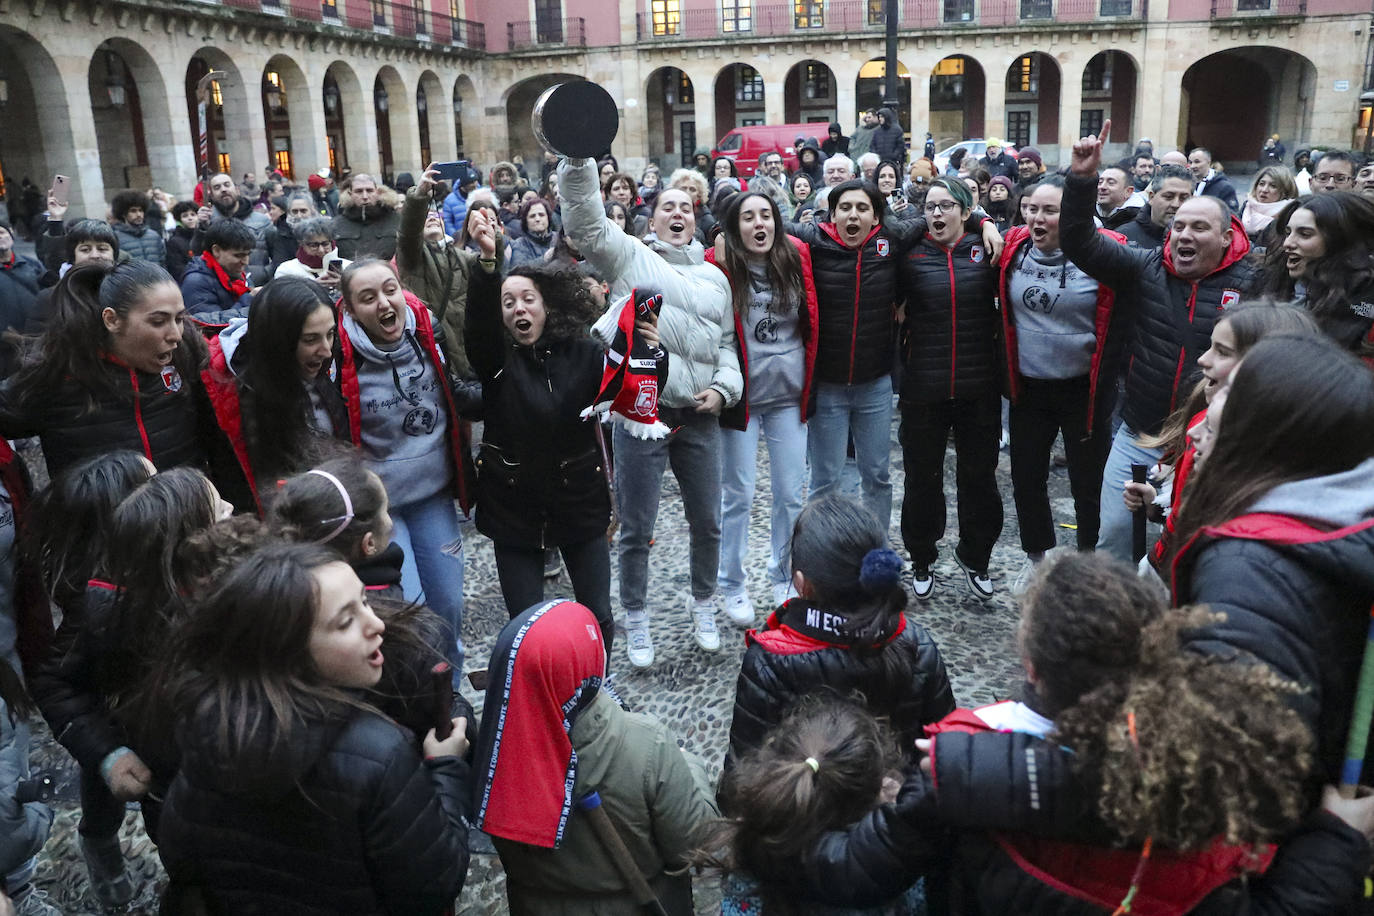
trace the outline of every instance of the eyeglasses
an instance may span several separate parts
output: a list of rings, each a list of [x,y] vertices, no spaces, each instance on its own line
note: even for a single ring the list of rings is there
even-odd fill
[[[1353,180],[1349,175],[1339,174],[1322,173],[1314,176],[1312,180],[1319,183],[1324,184],[1344,185],[1349,183]]]
[[[333,246],[333,242],[327,239],[319,241],[303,241],[301,244],[303,248],[314,250],[328,250]]]
[[[923,209],[926,214],[933,214],[937,212],[944,213],[949,213],[959,208],[959,204],[955,201],[951,200],[944,200],[946,201],[929,202],[925,204]]]

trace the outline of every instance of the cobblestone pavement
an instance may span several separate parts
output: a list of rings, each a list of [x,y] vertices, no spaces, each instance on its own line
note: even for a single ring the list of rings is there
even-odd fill
[[[722,650],[706,655],[695,646],[685,602],[689,584],[686,529],[675,479],[668,473],[650,560],[650,602],[657,663],[648,670],[633,669],[625,657],[622,639],[618,640],[611,662],[618,690],[632,708],[652,713],[668,723],[687,752],[700,758],[711,773],[719,770],[732,713],[734,686],[743,649],[742,633],[721,614]],[[972,599],[951,556],[958,530],[953,495],[954,468],[952,446],[946,457],[946,490],[949,501],[949,530],[936,567],[937,587],[931,601],[911,607],[914,619],[932,632],[941,647],[959,705],[979,705],[1009,696],[1018,684],[1019,668],[1013,643],[1017,614],[1008,590],[1022,565],[1005,450],[1000,457],[998,473],[1007,521],[990,566],[998,594],[988,604]],[[102,912],[91,897],[75,837],[78,809],[75,766],[40,724],[33,754],[34,768],[56,773],[60,790],[53,833],[40,859],[38,881],[68,916]],[[469,667],[480,667],[507,616],[501,601],[490,542],[466,526],[467,608],[464,631]],[[128,813],[123,842],[140,891],[126,913],[153,913],[164,878],[154,847],[143,832],[137,812]],[[479,837],[467,882],[459,902],[458,914],[505,913],[504,883],[498,858]],[[771,599],[765,572],[768,535],[766,450],[760,449],[757,497],[751,514],[749,591],[761,615]],[[1057,523],[1073,522],[1072,504],[1062,468],[1051,472],[1050,490]],[[903,558],[898,526],[903,479],[894,421],[892,447],[895,496],[891,535]],[[710,878],[698,879],[697,906],[699,913],[717,912],[718,898]],[[565,574],[547,596],[572,593]],[[1061,546],[1073,544],[1073,531],[1061,525],[1057,528]],[[482,697],[469,691],[469,697],[480,710]]]

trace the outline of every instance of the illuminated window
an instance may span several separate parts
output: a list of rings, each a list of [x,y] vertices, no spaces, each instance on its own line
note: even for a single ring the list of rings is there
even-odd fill
[[[796,29],[803,29],[822,28],[824,24],[824,0],[794,0],[794,24]]]
[[[338,20],[337,0],[322,0],[322,16],[327,19]]]
[[[1034,94],[1038,92],[1039,84],[1039,55],[1025,55],[1014,62],[1008,72],[1006,87],[1007,93],[1017,93]]]
[[[830,72],[828,67],[822,64],[812,62],[805,65],[804,93],[808,99],[825,99],[830,97]]]
[[[275,152],[273,156],[276,169],[282,173],[285,178],[290,179],[294,178],[292,166],[291,154],[289,150],[281,150]]]
[[[217,80],[211,82],[211,91],[212,101],[215,106],[219,107],[223,107],[223,99],[220,85]]]
[[[764,84],[761,76],[753,67],[746,65],[737,65],[736,75],[737,81],[737,101],[744,102],[760,102],[764,100]]]
[[[885,0],[867,0],[867,24],[871,26],[876,25],[883,25],[886,23]]]
[[[230,157],[227,152],[219,152],[217,156],[218,164],[218,171],[227,174],[232,174],[232,169]]]
[[[728,33],[752,31],[752,0],[721,0],[722,20],[722,31]]]
[[[650,0],[653,32],[653,36],[667,36],[680,34],[681,28],[681,0]]]
[[[694,104],[694,92],[692,82],[685,72],[679,71],[679,79],[677,97],[679,105],[689,105]]]

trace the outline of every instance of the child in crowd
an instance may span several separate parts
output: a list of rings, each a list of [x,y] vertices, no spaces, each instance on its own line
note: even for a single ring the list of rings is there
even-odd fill
[[[829,495],[807,505],[797,519],[792,541],[792,581],[798,595],[775,611],[762,629],[750,631],[737,685],[726,768],[747,753],[760,745],[793,705],[818,690],[857,698],[870,713],[888,720],[906,757],[914,757],[913,741],[921,735],[921,727],[946,715],[956,707],[939,649],[926,630],[906,616],[908,594],[901,579],[901,559],[888,548],[884,528],[861,506],[846,498]],[[722,788],[722,800],[731,794]]]
[[[665,914],[687,916],[693,912],[690,877],[682,871],[695,829],[717,814],[703,775],[689,767],[672,734],[653,718],[625,712],[602,686],[608,657],[597,620],[584,605],[553,600],[528,609],[503,627],[493,650],[476,760],[477,774],[475,825],[492,836],[506,872],[507,901],[514,916],[637,916],[645,911],[634,888],[645,883]],[[606,830],[614,832],[629,850],[628,862],[606,847]]]
[[[781,876],[800,867],[812,845],[825,831],[846,827],[882,802],[892,802],[899,782],[886,774],[900,762],[889,733],[859,705],[834,698],[812,698],[796,706],[766,737],[761,745],[739,760],[722,803],[733,814],[730,820],[709,825],[702,832],[702,851],[693,856],[697,863],[726,869],[721,916],[753,916],[757,914],[802,912],[816,916],[839,916],[843,913],[883,914],[887,916],[923,916],[927,912],[923,888],[919,880],[893,901],[859,911],[810,906],[794,881],[753,882],[752,874]]]
[[[34,796],[31,789],[28,748],[28,720],[37,713],[17,672],[4,658],[0,658],[0,891],[12,899],[18,912],[27,916],[62,916],[48,902],[46,893],[34,885],[37,857],[49,835],[53,818],[53,810]]]
[[[375,711],[357,691],[377,686],[382,676],[385,625],[370,608],[357,575],[327,546],[269,544],[242,561],[203,598],[175,639],[167,668],[183,763],[167,796],[160,849],[171,880],[169,899],[182,908],[195,901],[212,912],[402,913],[429,916],[449,912],[467,871],[467,780],[465,722],[454,720],[452,734],[441,741],[431,729],[425,737],[423,760],[405,731]]]
[[[458,415],[434,318],[418,300],[410,300],[391,265],[371,258],[351,264],[341,279],[344,313],[340,321],[341,360],[340,371],[341,390],[348,407],[350,437],[362,450],[367,466],[381,478],[388,495],[395,539],[406,555],[401,577],[407,599],[421,598],[445,620],[453,635],[449,658],[456,672],[462,669],[463,554],[461,534],[453,496],[469,509],[467,472],[471,462],[465,427]]]

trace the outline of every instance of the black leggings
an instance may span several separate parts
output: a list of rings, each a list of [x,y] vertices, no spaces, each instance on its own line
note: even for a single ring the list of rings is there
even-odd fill
[[[610,606],[610,555],[608,541],[603,534],[583,542],[558,546],[572,582],[575,600],[589,608],[599,623],[609,660],[614,634],[614,623]],[[532,606],[544,600],[544,549],[498,544],[494,544],[497,572],[509,616],[513,618]]]

